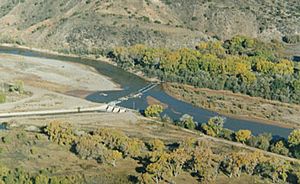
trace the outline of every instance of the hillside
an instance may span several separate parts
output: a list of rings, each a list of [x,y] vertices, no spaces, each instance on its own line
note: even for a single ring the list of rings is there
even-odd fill
[[[224,1],[220,0],[191,0],[187,1],[181,0],[54,0],[50,1],[42,0],[23,0],[19,1],[3,0],[0,3],[0,42],[18,43],[41,48],[64,51],[71,49],[79,52],[91,51],[96,48],[106,48],[118,45],[130,45],[138,43],[144,43],[148,45],[176,47],[195,46],[199,41],[214,38],[228,39],[235,35],[240,34],[252,37],[256,37],[268,40],[275,39],[281,40],[285,36],[291,36],[299,33],[300,25],[300,1],[294,0],[274,0],[241,0],[237,1],[233,0]]]

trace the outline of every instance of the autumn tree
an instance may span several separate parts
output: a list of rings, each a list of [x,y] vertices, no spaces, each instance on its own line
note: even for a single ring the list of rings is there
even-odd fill
[[[141,140],[134,138],[130,138],[120,131],[102,128],[93,132],[94,135],[97,135],[101,137],[102,141],[102,143],[108,147],[110,149],[117,150],[121,152],[124,156],[132,157],[136,157],[140,156],[141,152],[141,151],[145,149],[145,145]]]
[[[200,42],[196,49],[184,48],[177,49],[153,48],[139,44],[128,47],[117,47],[107,55],[114,60],[117,64],[126,69],[143,71],[148,77],[156,77],[164,81],[183,83],[193,85],[197,87],[215,89],[224,89],[243,93],[249,95],[288,102],[300,103],[300,99],[297,90],[297,81],[293,84],[290,82],[299,80],[298,75],[293,75],[297,64],[284,58],[280,54],[281,46],[277,43],[265,43],[258,40],[242,36],[236,36],[231,39],[224,42],[216,41]],[[272,86],[279,89],[268,89]],[[284,81],[276,80],[281,77]],[[284,85],[278,83],[283,83]]]
[[[146,172],[150,175],[146,175],[148,178],[149,176],[152,178],[153,182],[158,183],[162,181],[163,180],[167,181],[171,181],[173,177],[177,177],[182,171],[182,169],[184,165],[188,159],[188,155],[186,153],[181,147],[170,152],[162,151],[164,152],[158,151],[150,152],[148,156],[149,164],[146,165]],[[145,179],[145,174],[144,177]]]
[[[249,153],[241,151],[239,152],[233,152],[225,156],[224,160],[221,163],[221,170],[230,177],[238,177],[244,172],[251,175],[255,172],[256,167],[259,163],[265,159],[265,157],[259,152],[251,152]]]
[[[235,137],[237,141],[243,143],[243,144],[248,140],[251,138],[251,131],[249,130],[239,130],[238,132],[237,130]]]
[[[214,154],[210,148],[206,147],[201,147],[197,146],[194,150],[191,156],[191,158],[187,163],[189,168],[203,183],[211,183],[215,181],[217,176],[219,167],[219,163],[218,163],[220,158],[219,156]]]
[[[74,134],[74,132],[73,128],[70,123],[58,121],[52,121],[54,122],[50,122],[44,129],[44,132],[48,135],[50,140],[62,145],[70,145],[75,141],[76,137]]]
[[[110,150],[103,144],[101,140],[102,139],[97,136],[93,136],[89,135],[87,136],[81,137],[77,143],[76,142],[75,148],[76,152],[81,159],[95,159],[97,162],[102,163],[107,163],[113,165],[111,166],[116,166],[116,161],[121,159],[122,157],[122,153],[116,150]]]
[[[150,151],[163,151],[165,150],[165,146],[164,142],[158,139],[152,139],[152,140],[148,142],[148,146]]]
[[[161,105],[155,104],[156,105],[151,105],[146,108],[145,111],[145,116],[148,117],[158,117],[160,114],[161,113],[163,112],[163,107]]]

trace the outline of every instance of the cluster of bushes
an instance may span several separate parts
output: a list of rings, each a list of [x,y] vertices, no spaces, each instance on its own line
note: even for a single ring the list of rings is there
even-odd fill
[[[251,131],[247,130],[240,130],[236,132],[225,128],[223,128],[224,120],[219,117],[214,117],[209,120],[207,124],[202,124],[200,130],[204,133],[211,136],[223,138],[231,141],[235,141],[243,143],[248,145],[254,147],[267,151],[291,157],[300,158],[300,130],[296,130],[292,131],[287,140],[283,138],[274,137],[269,133],[265,133],[255,136],[251,134]]]
[[[300,41],[300,35],[294,34],[296,35],[287,35],[283,37],[283,41],[287,43],[294,44],[299,43]]]
[[[241,143],[267,151],[271,151],[271,152],[291,157],[300,158],[300,129],[292,131],[287,140],[283,138],[275,138],[269,133],[264,133],[257,136],[252,135],[251,130],[240,130],[236,132],[229,129],[223,128],[224,122],[224,118],[218,116],[211,118],[208,122],[203,124],[199,124],[193,120],[193,117],[185,113],[179,120],[174,122],[175,125],[180,126],[184,128],[191,129],[191,130],[196,129],[207,135],[215,137],[223,138],[232,141],[241,142]],[[146,109],[157,109],[152,113],[156,115],[151,117],[159,117],[161,112],[162,107],[157,107],[160,105],[151,105]],[[173,120],[166,116],[161,117],[162,121],[167,122],[173,122]]]
[[[48,136],[50,140],[59,144],[63,145],[67,145],[73,147],[73,152],[83,159],[93,159],[100,163],[106,163],[111,165],[116,166],[117,160],[127,157],[132,157],[134,158],[139,156],[141,149],[142,151],[144,146],[143,142],[137,139],[132,139],[126,136],[124,133],[117,131],[105,129],[99,129],[83,135],[77,136],[73,127],[68,123],[63,123],[59,121],[54,121],[49,124],[44,130],[44,131]]]
[[[257,40],[238,36],[224,42],[217,41],[203,42],[197,45],[195,49],[191,49],[185,48],[173,50],[164,48],[152,48],[142,45],[137,45],[129,47],[118,47],[107,53],[107,56],[111,58],[120,66],[125,69],[143,71],[148,77],[156,77],[164,81],[176,82],[188,84],[198,87],[214,89],[220,90],[223,89],[260,97],[287,102],[300,103],[300,78],[295,67],[295,63],[284,58],[280,55],[281,45],[277,43],[264,43]]]
[[[9,36],[2,36],[0,39],[0,43],[12,44],[23,45],[26,43],[20,38],[16,38]]]
[[[82,159],[94,159],[101,163],[106,163],[116,167],[119,159],[129,158],[136,160],[142,164],[142,168],[136,170],[141,174],[135,178],[135,182],[142,183],[158,183],[163,182],[172,183],[178,176],[184,172],[189,174],[204,183],[211,183],[215,181],[219,174],[223,173],[230,177],[239,177],[243,173],[251,175],[258,175],[265,178],[269,178],[273,182],[284,182],[282,181],[297,182],[300,178],[300,166],[295,163],[288,162],[281,159],[269,158],[258,152],[234,151],[227,153],[222,152],[212,149],[206,141],[199,141],[191,138],[178,142],[167,144],[158,139],[153,139],[146,141],[142,141],[139,139],[129,137],[122,132],[115,130],[102,128],[94,131],[79,135],[76,135],[74,129],[70,124],[61,122],[51,122],[45,129],[45,133],[49,136],[49,140],[68,145],[76,149],[70,149]],[[185,117],[184,121],[190,118]]]
[[[5,92],[9,92],[23,94],[25,92],[24,89],[24,82],[19,80],[17,81],[16,81],[13,83],[2,83],[0,87],[0,90],[4,92],[3,93]]]
[[[11,84],[1,84],[0,89],[0,103],[5,103],[7,99],[7,93],[16,93],[23,94],[24,92],[24,85],[23,81],[16,81],[15,83]]]
[[[74,175],[56,176],[48,176],[48,175],[41,172],[37,174],[32,174],[20,168],[13,169],[13,170],[6,167],[2,165],[0,165],[0,183],[11,184],[15,183],[16,184],[44,184],[66,184],[79,183],[83,181],[83,180],[82,176],[78,175]]]

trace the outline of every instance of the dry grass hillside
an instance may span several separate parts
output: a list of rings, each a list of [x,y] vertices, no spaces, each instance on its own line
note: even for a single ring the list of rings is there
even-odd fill
[[[1,42],[24,44],[31,46],[56,50],[71,49],[79,53],[96,48],[106,48],[118,45],[127,45],[141,43],[150,45],[174,47],[193,46],[201,40],[216,38],[226,39],[238,34],[270,40],[275,39],[281,40],[283,36],[299,34],[300,30],[300,1],[296,0],[225,0],[142,0],[53,0],[49,1],[43,0],[0,0],[0,36]]]

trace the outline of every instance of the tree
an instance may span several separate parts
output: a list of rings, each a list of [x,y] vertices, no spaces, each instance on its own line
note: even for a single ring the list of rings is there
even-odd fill
[[[262,161],[257,165],[255,173],[267,178],[271,178],[274,183],[279,183],[280,179],[281,180],[285,182],[288,176],[288,173],[290,169],[290,163],[284,160],[280,160],[276,159],[272,158],[274,159],[268,159],[264,161]]]
[[[41,175],[36,176],[35,179],[35,184],[42,184],[49,183],[49,178],[47,176],[43,175],[39,174]]]
[[[116,166],[116,161],[122,158],[122,153],[116,150],[112,150],[108,149],[107,148],[103,143],[101,137],[100,139],[98,135],[86,135],[88,136],[81,137],[75,146],[75,151],[78,156],[82,159],[93,159],[100,163],[107,163],[113,165],[111,166]]]
[[[132,138],[127,137],[124,133],[117,130],[114,130],[102,128],[94,132],[93,131],[93,135],[97,135],[101,137],[102,141],[102,143],[108,147],[109,149],[116,150],[120,151],[125,157],[135,157],[133,158],[140,156],[141,151],[143,150],[145,145],[144,144],[141,140],[134,138],[130,139]]]
[[[164,141],[163,143],[162,141],[158,139],[154,139],[150,141],[149,140],[148,146],[151,152],[152,151],[164,151],[165,147]]]
[[[203,124],[202,127],[202,128],[207,135],[214,136],[220,135],[221,132],[223,128],[224,122],[224,118],[223,118],[219,116],[215,116],[217,117],[210,118],[207,124]]]
[[[195,175],[204,183],[214,183],[215,179],[216,179],[219,167],[218,160],[219,162],[219,157],[213,153],[211,149],[207,148],[197,147],[192,154],[192,158],[188,161],[188,166]]]
[[[270,145],[270,141],[272,140],[272,135],[269,133],[263,133],[265,134],[261,134],[257,136],[253,136],[248,140],[248,144],[253,147],[256,147],[263,150],[268,150]]]
[[[293,130],[290,134],[288,138],[288,141],[291,147],[294,147],[300,145],[300,129],[296,129],[298,130]]]
[[[296,129],[298,130],[293,130],[289,136],[288,138],[288,142],[290,146],[293,153],[294,157],[299,158],[300,158],[300,129]]]
[[[148,117],[158,117],[160,114],[161,113],[163,112],[163,107],[161,105],[155,104],[156,105],[151,105],[146,108],[145,111],[145,116]]]
[[[187,114],[183,114],[178,123],[178,125],[188,129],[194,129],[196,128],[196,124],[193,119],[193,117]]]
[[[232,141],[234,139],[234,135],[235,135],[234,131],[233,131],[229,129],[223,128],[220,133],[220,137],[221,137],[228,140]]]
[[[225,156],[224,160],[221,163],[220,169],[227,175],[230,177],[238,177],[240,176],[242,172],[244,172],[251,175],[254,173],[256,167],[259,163],[265,159],[265,157],[259,152],[248,152],[241,151],[237,152],[233,152]]]
[[[251,131],[249,130],[240,130],[237,132],[236,133],[235,137],[237,141],[242,143],[244,144],[247,140],[251,138]]]
[[[285,145],[284,141],[281,140],[275,143],[276,144],[271,145],[270,150],[271,152],[283,155],[287,155],[286,156],[289,154],[289,150]]]
[[[44,132],[48,135],[50,140],[62,145],[70,145],[75,141],[76,137],[74,134],[74,132],[73,128],[70,123],[58,121],[52,121],[54,122],[50,122],[50,124],[45,127]]]

